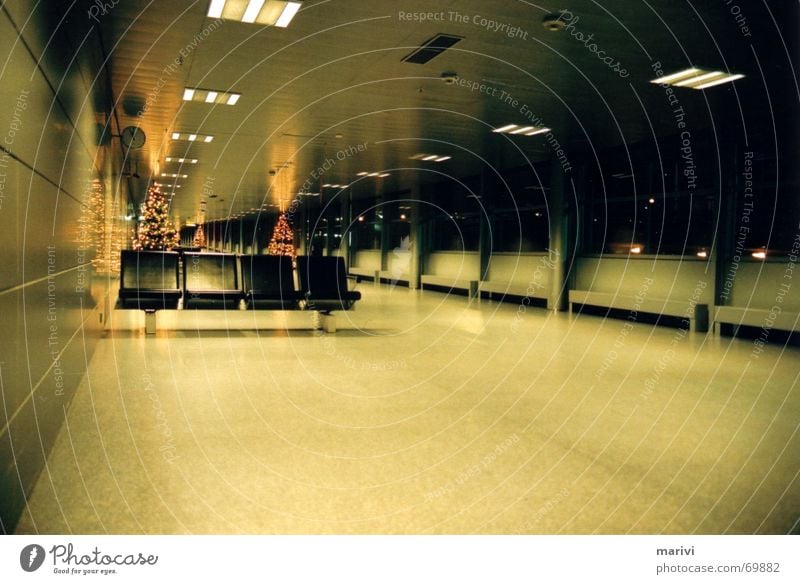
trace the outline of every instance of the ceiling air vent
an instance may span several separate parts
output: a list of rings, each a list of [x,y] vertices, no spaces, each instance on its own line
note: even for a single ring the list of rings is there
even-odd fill
[[[402,59],[402,61],[419,64],[423,64],[428,62],[458,42],[463,39],[463,37],[452,35],[442,34],[440,33],[430,39],[411,53]]]

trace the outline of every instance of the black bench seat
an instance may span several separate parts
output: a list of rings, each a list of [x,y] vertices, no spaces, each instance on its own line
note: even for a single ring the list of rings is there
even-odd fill
[[[123,250],[121,256],[119,302],[121,308],[134,308],[148,311],[177,308],[182,292],[179,283],[179,254],[175,252]]]
[[[334,310],[350,310],[356,302],[361,299],[361,293],[357,291],[349,291],[347,282],[348,282],[344,258],[333,256],[298,256],[297,265],[301,291],[305,297],[307,309],[328,313]]]
[[[297,309],[304,295],[295,288],[292,260],[290,256],[262,255],[245,255],[241,258],[241,264],[244,296],[247,308],[260,309]]]
[[[236,255],[220,253],[191,253],[183,253],[184,259],[183,272],[184,290],[184,308],[237,309],[242,296],[239,284]]]

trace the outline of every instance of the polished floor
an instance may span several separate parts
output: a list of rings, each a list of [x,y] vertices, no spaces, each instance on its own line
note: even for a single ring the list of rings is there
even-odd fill
[[[99,343],[52,452],[16,530],[20,533],[609,533],[795,533],[800,512],[800,382],[800,350],[779,345],[754,355],[752,343],[584,315],[578,317],[484,301],[471,307],[463,297],[361,283],[364,298],[354,312],[341,314],[336,335],[302,331],[237,330],[162,332],[151,338],[135,332],[111,332]]]

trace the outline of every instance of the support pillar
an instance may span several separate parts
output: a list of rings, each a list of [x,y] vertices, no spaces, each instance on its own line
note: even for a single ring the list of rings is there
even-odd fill
[[[568,201],[572,194],[571,171],[569,167],[565,170],[559,158],[553,156],[552,161],[549,208],[550,214],[549,262],[552,266],[552,284],[548,299],[548,310],[561,311],[566,309],[569,289],[567,263],[572,253],[569,224],[570,222]]]

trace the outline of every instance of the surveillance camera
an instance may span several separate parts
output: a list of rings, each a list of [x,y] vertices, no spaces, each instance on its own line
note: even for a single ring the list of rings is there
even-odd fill
[[[566,23],[561,14],[552,13],[545,16],[542,20],[542,26],[547,30],[553,32],[557,32],[562,31],[566,27]]]
[[[453,72],[444,72],[441,74],[441,78],[444,82],[446,84],[450,85],[455,83],[458,77],[457,73]]]

